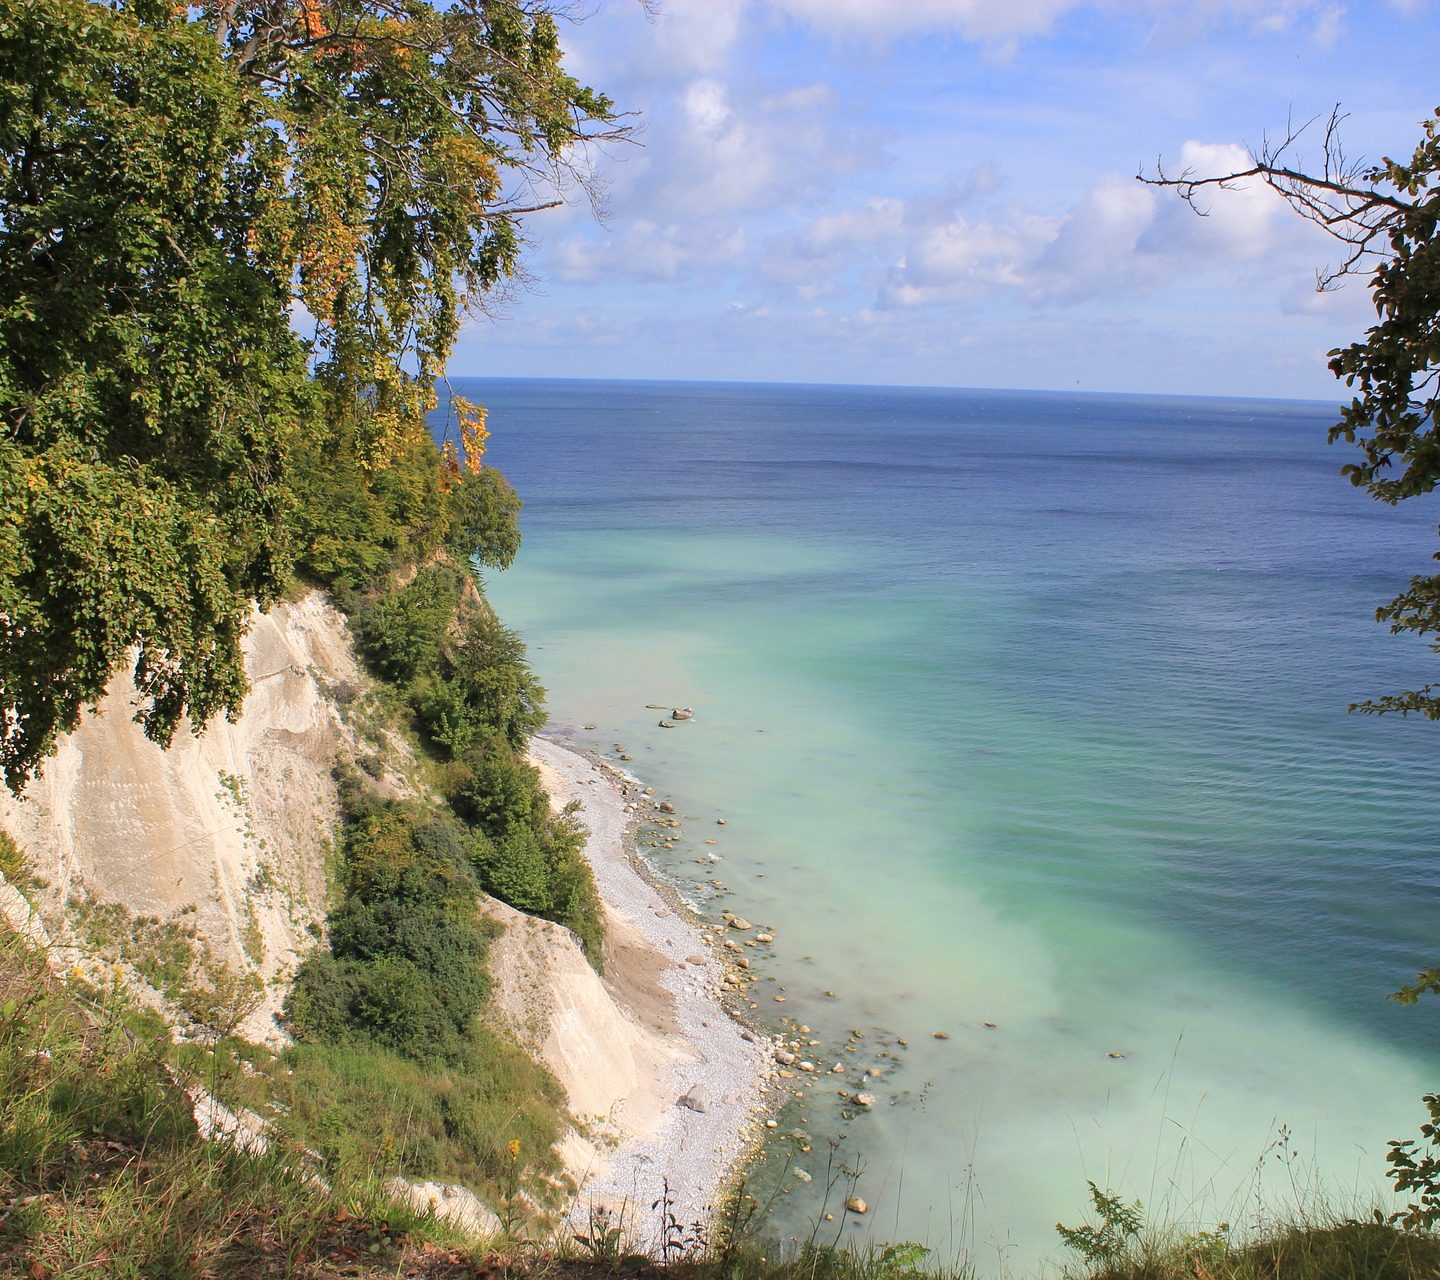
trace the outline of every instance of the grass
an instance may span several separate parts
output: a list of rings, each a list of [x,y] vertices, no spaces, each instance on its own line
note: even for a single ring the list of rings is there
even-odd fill
[[[1232,1244],[1217,1232],[1172,1242],[1143,1235],[1136,1239],[1120,1258],[1071,1272],[1088,1280],[1431,1280],[1440,1275],[1440,1239],[1429,1233],[1404,1232],[1382,1221],[1341,1220],[1328,1223],[1305,1222],[1273,1227],[1253,1242]]]
[[[318,1185],[308,1167],[278,1147],[258,1159],[222,1144],[206,1144],[196,1136],[188,1102],[165,1068],[165,1037],[137,1035],[131,1027],[156,1025],[135,1017],[119,991],[95,992],[77,979],[61,980],[49,973],[42,957],[8,933],[0,932],[0,1275],[45,1279],[63,1276],[164,1277],[472,1275],[472,1258],[438,1223],[385,1201],[373,1179]]]
[[[391,1075],[398,1067],[358,1055],[346,1064],[292,1061],[293,1102],[323,1096],[327,1081],[346,1072],[369,1077],[372,1093],[354,1092],[347,1107],[319,1107],[340,1140],[359,1142],[354,1160],[336,1160],[321,1184],[310,1161],[277,1142],[260,1158],[199,1139],[167,1062],[168,1042],[155,1015],[136,1014],[118,988],[101,992],[48,972],[43,957],[12,934],[0,932],[0,1274],[42,1280],[86,1276],[228,1280],[263,1276],[498,1280],[598,1280],[613,1276],[685,1280],[963,1280],[965,1267],[936,1269],[917,1245],[893,1245],[847,1250],[806,1243],[784,1252],[767,1245],[751,1225],[708,1238],[691,1228],[661,1221],[660,1261],[627,1253],[620,1231],[599,1222],[589,1232],[491,1251],[463,1242],[431,1218],[387,1202],[362,1147],[384,1129],[377,1117],[403,1097]],[[1111,1255],[1069,1273],[1097,1280],[1430,1280],[1440,1274],[1440,1242],[1433,1234],[1402,1232],[1383,1222],[1337,1221],[1282,1226],[1253,1241],[1233,1244],[1223,1232],[1170,1241],[1139,1230],[1105,1241]],[[267,1073],[285,1059],[223,1040],[215,1048],[232,1053],[232,1073],[259,1094]],[[419,1093],[408,1095],[410,1122],[423,1128]]]
[[[7,833],[0,831],[0,874],[7,882],[20,888],[25,887],[30,878],[29,869],[23,853]]]

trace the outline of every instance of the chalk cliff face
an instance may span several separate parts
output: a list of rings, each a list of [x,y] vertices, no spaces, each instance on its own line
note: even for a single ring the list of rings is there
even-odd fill
[[[73,905],[84,900],[120,904],[131,914],[183,925],[206,941],[216,961],[238,972],[254,972],[264,981],[264,1002],[240,1029],[250,1038],[274,1042],[282,1036],[274,1019],[299,955],[315,944],[325,911],[325,860],[338,814],[332,768],[341,746],[353,737],[342,721],[339,702],[362,681],[342,617],[318,592],[255,617],[245,645],[251,689],[236,723],[219,718],[197,737],[182,725],[168,751],[147,740],[134,718],[135,694],[128,675],[117,676],[98,707],[61,745],[20,799],[0,791],[0,824],[14,836],[43,887],[31,896],[54,937],[73,935]]]
[[[25,851],[31,871],[43,884],[29,894],[52,939],[82,944],[62,954],[88,963],[74,905],[85,900],[121,905],[131,917],[153,917],[194,931],[221,965],[260,976],[264,1002],[239,1028],[242,1036],[275,1044],[285,1038],[277,1018],[298,960],[322,935],[326,906],[326,864],[339,814],[333,768],[344,752],[360,757],[376,752],[359,723],[369,680],[357,663],[343,616],[318,592],[256,616],[244,644],[251,688],[237,722],[216,719],[198,738],[183,726],[168,751],[147,740],[134,720],[134,689],[127,676],[117,677],[103,701],[62,744],[20,800],[0,790],[0,823]],[[657,1049],[594,973],[570,932],[489,899],[482,907],[506,929],[493,948],[494,1010],[565,1086],[573,1114],[590,1119],[606,1115],[651,1073]],[[389,740],[384,754],[406,774],[404,743]],[[392,774],[388,784],[404,791],[406,785]]]

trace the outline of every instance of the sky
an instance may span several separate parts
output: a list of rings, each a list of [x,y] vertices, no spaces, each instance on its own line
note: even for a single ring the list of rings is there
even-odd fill
[[[582,194],[525,222],[527,283],[494,312],[468,322],[450,364],[451,375],[853,383],[1263,396],[1339,400],[1345,392],[1326,369],[1326,352],[1361,337],[1373,316],[1364,279],[1317,294],[1316,270],[1340,261],[1339,247],[1262,186],[1215,195],[1202,219],[1171,192],[1138,184],[1137,170],[1227,170],[1292,123],[1321,118],[1297,145],[1297,160],[1318,161],[1320,125],[1338,103],[1351,158],[1409,157],[1440,95],[1434,72],[1440,3],[1378,0],[681,0],[590,0],[561,31],[570,70],[633,114],[634,138],[585,157],[603,191],[600,214]]]

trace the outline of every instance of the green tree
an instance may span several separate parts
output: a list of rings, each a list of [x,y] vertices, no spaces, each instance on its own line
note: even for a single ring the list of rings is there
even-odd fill
[[[1319,274],[1319,288],[1329,288],[1344,276],[1367,272],[1377,320],[1362,340],[1329,352],[1329,369],[1355,392],[1328,437],[1357,447],[1360,457],[1340,468],[1352,483],[1388,505],[1433,492],[1440,479],[1440,238],[1440,111],[1422,123],[1422,137],[1408,161],[1385,158],[1375,164],[1347,161],[1340,143],[1341,114],[1332,112],[1325,126],[1319,171],[1308,172],[1289,161],[1306,128],[1288,131],[1281,140],[1264,143],[1246,168],[1223,174],[1139,175],[1143,182],[1174,188],[1199,213],[1210,192],[1250,179],[1260,179],[1285,198],[1298,213],[1321,226],[1342,244],[1346,256],[1338,267]],[[1440,634],[1440,574],[1413,576],[1407,588],[1377,610],[1376,617],[1395,633]],[[1350,707],[1366,713],[1413,713],[1440,720],[1440,688],[1428,683],[1423,688],[1382,695]],[[1430,641],[1431,649],[1440,654],[1440,640]]]
[[[146,732],[166,743],[185,714],[198,727],[220,710],[236,713],[246,687],[239,646],[253,600],[267,604],[286,581],[296,540],[312,565],[354,582],[378,558],[354,533],[365,503],[343,503],[333,519],[316,519],[324,495],[285,483],[294,457],[343,450],[363,489],[389,511],[415,493],[385,494],[384,472],[427,440],[423,420],[465,307],[479,305],[516,270],[521,216],[551,203],[576,174],[567,157],[588,139],[620,136],[610,104],[564,72],[550,0],[295,0],[220,0],[188,7],[148,0],[12,0],[0,8],[0,574],[0,764],[17,790],[118,668],[133,662]],[[291,325],[299,306],[314,324],[304,342]]]

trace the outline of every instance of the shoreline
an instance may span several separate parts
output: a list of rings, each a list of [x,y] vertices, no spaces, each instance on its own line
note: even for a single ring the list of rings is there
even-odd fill
[[[588,832],[584,850],[603,906],[607,929],[605,987],[628,1017],[663,1041],[668,1053],[625,1105],[632,1122],[621,1121],[619,1142],[598,1152],[582,1174],[569,1220],[581,1231],[619,1226],[626,1237],[665,1246],[669,1217],[683,1234],[708,1227],[742,1168],[758,1149],[770,1107],[766,1097],[775,1081],[775,1047],[769,1034],[752,1027],[722,999],[727,975],[713,924],[708,927],[644,859],[634,840],[637,823],[659,806],[638,781],[609,763],[555,737],[536,736],[529,752],[557,809],[579,800],[578,816]]]

